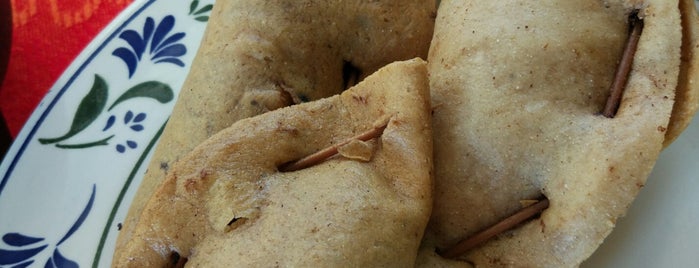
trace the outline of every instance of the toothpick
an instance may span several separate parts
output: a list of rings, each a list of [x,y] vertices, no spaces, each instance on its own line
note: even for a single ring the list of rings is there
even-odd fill
[[[614,79],[610,88],[610,94],[608,98],[602,114],[608,118],[612,118],[615,116],[621,101],[622,96],[627,83],[634,57],[643,27],[643,20],[638,17],[638,9],[629,16],[629,21],[631,29],[625,48],[622,55],[622,58],[616,71]]]
[[[315,165],[322,162],[338,153],[338,148],[339,148],[353,140],[367,141],[381,136],[388,124],[388,120],[385,120],[385,122],[379,125],[375,125],[372,129],[344,141],[321,150],[294,162],[282,166],[278,169],[283,172],[288,172],[303,169]]]
[[[455,258],[462,255],[477,246],[487,241],[493,237],[503,232],[508,230],[521,223],[540,213],[549,206],[549,199],[544,199],[530,206],[524,208],[507,218],[486,229],[481,231],[466,239],[461,241],[454,246],[440,254],[443,258]]]

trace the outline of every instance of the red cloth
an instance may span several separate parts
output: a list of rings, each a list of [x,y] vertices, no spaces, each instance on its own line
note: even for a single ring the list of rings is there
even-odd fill
[[[122,10],[134,0],[11,0],[13,28],[9,63],[4,81],[0,88],[0,108],[7,122],[11,135],[15,137],[45,94],[72,61],[97,34]]]

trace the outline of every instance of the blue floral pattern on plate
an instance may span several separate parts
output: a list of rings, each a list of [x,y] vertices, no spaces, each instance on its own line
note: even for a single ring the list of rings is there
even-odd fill
[[[125,30],[118,36],[129,44],[130,48],[120,47],[113,51],[112,55],[119,57],[127,65],[130,78],[135,72],[139,62],[143,58],[143,54],[150,43],[149,55],[151,55],[150,60],[156,63],[170,63],[182,67],[185,65],[179,58],[187,53],[186,46],[178,42],[187,35],[183,32],[179,32],[169,35],[170,31],[174,29],[175,20],[174,16],[170,15],[164,17],[156,27],[153,19],[148,17],[143,27],[142,33],[132,30]]]
[[[7,233],[2,236],[2,242],[14,249],[3,249],[0,246],[0,265],[11,265],[11,267],[27,267],[36,261],[33,258],[40,252],[49,247],[44,238],[33,237],[18,233]],[[75,233],[82,224],[88,215],[94,202],[95,196],[95,185],[93,185],[91,196],[82,212],[67,232],[53,247],[53,253],[46,263],[44,267],[80,267],[77,263],[63,256],[58,247]]]
[[[118,105],[128,100],[136,98],[147,98],[152,99],[162,104],[165,104],[173,100],[174,96],[172,89],[166,84],[156,81],[150,81],[139,84],[127,90],[119,97],[114,102],[109,108],[105,110],[107,102],[109,88],[103,77],[96,74],[94,80],[91,90],[82,99],[75,112],[72,123],[68,131],[64,134],[58,137],[52,138],[39,138],[38,141],[43,144],[55,144],[56,147],[66,149],[82,149],[97,146],[108,145],[110,141],[116,134],[106,135],[95,140],[76,144],[71,144],[61,143],[79,134],[91,126],[100,115],[104,112],[110,112]],[[146,113],[140,113],[135,119],[137,124],[132,125],[130,128],[134,131],[139,132],[144,130],[144,126],[140,123],[145,119]],[[107,124],[103,129],[103,133],[111,129],[115,120],[115,116],[111,115],[107,120]],[[125,124],[131,123],[132,112],[129,110],[124,116]],[[117,145],[117,151],[123,154],[124,150],[119,150],[120,145]],[[129,145],[135,142],[131,141]]]

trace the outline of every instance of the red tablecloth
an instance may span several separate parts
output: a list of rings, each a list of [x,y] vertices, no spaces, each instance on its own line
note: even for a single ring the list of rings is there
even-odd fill
[[[9,63],[4,81],[0,88],[0,109],[6,120],[12,136],[16,136],[25,122],[44,95],[71,62],[94,37],[121,11],[134,0],[11,0],[13,28]]]

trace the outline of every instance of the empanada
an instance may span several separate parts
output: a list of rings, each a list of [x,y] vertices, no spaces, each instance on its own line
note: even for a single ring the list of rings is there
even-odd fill
[[[162,267],[186,260],[188,267],[371,267],[384,266],[405,267],[413,265],[432,206],[432,152],[429,91],[424,60],[415,59],[388,65],[341,95],[281,109],[239,121],[204,142],[172,166],[164,183],[147,203],[128,244],[117,253],[113,263],[114,267]],[[338,143],[343,144],[340,154],[313,166],[290,172],[279,172],[278,167]],[[383,129],[379,137],[345,140],[372,129]]]
[[[301,1],[279,0],[272,1],[222,0],[215,4],[203,39],[170,119],[160,139],[119,235],[117,247],[130,240],[133,226],[145,203],[165,177],[172,163],[210,136],[241,119],[289,105],[330,96],[338,93],[387,64],[399,60],[406,60],[416,57],[426,58],[432,34],[436,6],[434,0],[397,1],[393,0],[371,1],[328,1],[306,0]]]
[[[591,255],[613,228],[618,217],[622,216],[645,182],[664,143],[680,75],[682,39],[682,23],[677,1],[445,1],[440,5],[428,62],[434,112],[433,122],[435,150],[435,205],[417,266],[552,267],[575,267]],[[452,260],[439,257],[461,241],[519,211],[527,201],[546,198],[549,206],[539,217],[505,232]],[[613,119],[601,115],[630,33],[630,21],[639,21],[643,27],[620,105]]]

